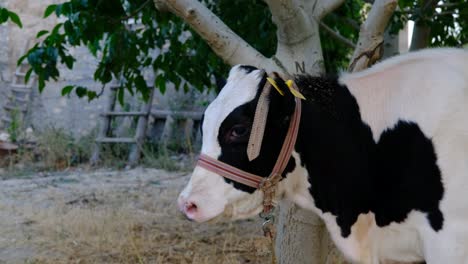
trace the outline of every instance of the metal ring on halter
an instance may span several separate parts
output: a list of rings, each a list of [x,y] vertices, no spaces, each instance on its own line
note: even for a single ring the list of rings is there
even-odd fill
[[[270,228],[274,225],[274,216],[273,218],[265,220],[262,225],[262,228],[265,233],[268,232],[272,231],[271,230]]]
[[[275,207],[272,207],[269,212],[266,213],[264,212],[263,211],[259,213],[259,217],[263,219],[264,221],[268,221],[274,219],[274,211]]]

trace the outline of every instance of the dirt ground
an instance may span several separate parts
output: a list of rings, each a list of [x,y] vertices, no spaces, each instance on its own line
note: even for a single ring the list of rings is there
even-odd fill
[[[170,172],[154,169],[137,168],[132,170],[118,171],[105,170],[91,171],[77,170],[67,172],[35,175],[27,178],[13,178],[0,181],[0,263],[191,263],[270,263],[269,242],[261,236],[260,220],[241,221],[233,223],[198,224],[187,221],[176,209],[175,199],[189,177],[187,173]]]

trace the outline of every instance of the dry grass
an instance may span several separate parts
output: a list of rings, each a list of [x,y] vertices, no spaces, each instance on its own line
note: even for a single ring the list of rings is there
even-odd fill
[[[267,245],[262,237],[248,236],[236,225],[223,225],[200,228],[188,223],[184,220],[176,219],[173,215],[141,213],[137,214],[130,208],[74,208],[62,213],[54,212],[47,216],[49,220],[42,223],[38,234],[42,239],[37,241],[44,250],[35,260],[40,263],[244,263],[248,262],[259,263],[261,259],[267,255]],[[54,252],[55,256],[50,254]]]
[[[256,221],[243,221],[235,223],[198,224],[187,221],[177,211],[174,201],[187,177],[174,174],[163,174],[158,170],[151,170],[159,177],[143,177],[135,178],[135,173],[131,173],[127,176],[118,176],[101,177],[94,184],[103,186],[85,187],[92,183],[93,176],[88,177],[81,182],[74,182],[75,178],[69,178],[63,183],[55,181],[55,187],[45,186],[43,202],[16,207],[15,211],[20,211],[23,219],[25,237],[18,244],[22,247],[33,247],[35,252],[34,257],[28,258],[27,263],[201,263],[269,263],[269,242],[260,235],[260,223]]]

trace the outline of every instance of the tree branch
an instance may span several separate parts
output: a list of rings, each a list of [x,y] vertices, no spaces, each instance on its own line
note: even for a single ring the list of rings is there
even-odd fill
[[[360,24],[356,21],[348,17],[343,17],[338,15],[334,13],[332,13],[328,15],[335,19],[340,20],[344,20],[344,21],[355,29],[359,31],[360,29]]]
[[[455,10],[453,11],[448,11],[436,12],[432,15],[437,16],[452,15],[454,15],[456,11]]]
[[[319,23],[322,28],[332,37],[340,41],[349,47],[353,48],[354,50],[356,47],[356,45],[351,41],[343,36],[338,32],[335,31],[321,21]]]
[[[458,6],[462,4],[461,2],[459,3],[441,3],[437,4],[437,6],[435,7],[440,8],[453,8]]]
[[[427,47],[430,43],[431,38],[430,37],[432,28],[426,22],[430,20],[432,16],[436,15],[435,9],[438,1],[432,0],[422,0],[419,4],[421,8],[421,13],[426,15],[420,17],[419,21],[416,21],[413,29],[413,33],[411,37],[411,42],[410,51],[422,49]]]
[[[169,11],[181,18],[188,24],[202,37],[218,56],[222,58],[227,63],[231,65],[240,64],[247,64],[269,69],[279,70],[272,65],[272,61],[266,58],[235,33],[205,6],[196,0],[153,0],[157,9],[163,11]]]
[[[314,10],[313,16],[317,19],[320,20],[328,14],[344,3],[344,0],[321,0],[323,1],[319,1]]]
[[[383,50],[383,35],[386,27],[397,5],[397,0],[376,0],[373,5],[365,22],[361,27],[358,43],[358,45],[352,57],[350,65],[348,69],[350,72],[357,71],[367,68],[378,60],[382,56]]]
[[[289,45],[301,42],[305,39],[310,37],[311,33],[311,26],[307,14],[296,3],[296,1],[290,0],[265,0],[271,12],[273,21],[276,25],[278,29],[277,33],[278,37],[278,42],[284,44]]]
[[[119,19],[122,20],[127,20],[139,14],[139,12],[151,2],[152,1],[148,0],[146,1],[139,7],[134,11],[126,16]]]
[[[318,24],[316,19],[310,15],[313,8],[319,2],[308,0],[265,0],[272,14],[272,19],[277,27],[278,44],[276,53],[273,59],[291,74],[299,74],[303,73],[318,74],[324,72],[322,51],[318,34]]]

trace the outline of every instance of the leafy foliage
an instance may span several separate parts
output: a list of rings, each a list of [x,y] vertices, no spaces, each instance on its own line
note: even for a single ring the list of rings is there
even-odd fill
[[[99,61],[93,78],[103,84],[103,88],[114,79],[119,80],[122,87],[117,95],[121,103],[123,102],[124,88],[133,94],[136,89],[146,99],[149,94],[149,86],[154,85],[164,93],[167,81],[173,82],[178,88],[182,82],[186,91],[188,86],[184,79],[199,90],[211,87],[212,79],[227,73],[229,67],[211,51],[210,47],[180,19],[171,14],[158,12],[150,0],[110,0],[106,1],[94,0],[71,0],[61,4],[48,6],[45,10],[44,17],[54,15],[65,18],[63,22],[59,23],[50,31],[43,30],[37,33],[37,38],[42,38],[41,42],[36,45],[21,58],[19,63],[26,58],[32,66],[28,76],[34,71],[38,77],[39,91],[43,90],[47,81],[57,80],[60,75],[58,68],[60,63],[65,65],[68,69],[72,69],[76,60],[69,52],[69,47],[85,45]],[[267,56],[274,55],[276,48],[276,28],[271,19],[270,11],[262,0],[221,0],[219,1],[206,1],[206,5],[230,27],[254,47]],[[81,97],[86,97],[91,100],[100,95],[101,91],[92,91],[85,87],[69,85],[62,89],[62,95],[68,95],[73,92]],[[335,54],[334,59],[348,52],[331,40],[325,42],[324,49],[330,54]],[[142,68],[152,68],[157,75],[153,84],[146,84],[142,72]],[[239,16],[240,10],[245,15]]]
[[[326,16],[323,21],[325,24],[337,32],[342,36],[350,40],[354,43],[357,42],[359,35],[359,27],[365,20],[362,10],[364,10],[365,2],[361,0],[357,0],[353,1],[347,1],[334,12]],[[335,73],[340,69],[346,69],[348,65],[350,57],[353,51],[350,47],[335,39],[329,36],[327,32],[321,31],[320,34],[326,71],[330,73]]]
[[[5,8],[1,7],[0,8],[0,24],[2,24],[8,21],[8,19],[9,19],[19,27],[22,28],[22,24],[21,20],[17,14]]]
[[[37,33],[37,38],[42,39],[20,61],[26,59],[33,66],[28,75],[33,71],[38,75],[40,91],[44,89],[47,81],[56,80],[60,74],[57,65],[62,64],[72,70],[76,59],[69,52],[70,47],[85,45],[99,62],[94,74],[94,79],[103,84],[102,90],[114,79],[120,82],[118,97],[122,104],[125,88],[131,95],[136,91],[142,94],[144,99],[148,98],[151,85],[165,92],[167,82],[172,82],[177,87],[188,91],[187,81],[199,90],[209,88],[214,78],[227,72],[228,66],[212,52],[208,45],[179,18],[171,14],[158,12],[151,0],[69,0],[61,4],[51,5],[45,9],[44,17],[55,15],[62,18],[56,26],[49,31],[44,30]],[[231,28],[254,47],[266,56],[274,55],[276,48],[276,28],[272,21],[270,12],[266,4],[260,0],[225,0],[211,1],[202,1]],[[440,8],[439,15],[432,16],[419,7],[420,2],[434,0],[399,0],[400,12],[396,14],[391,27],[396,32],[409,19],[415,20],[419,23],[432,23],[433,45],[459,45],[467,40],[467,4],[462,0],[436,1],[448,5]],[[324,23],[355,43],[358,37],[359,25],[364,21],[366,2],[362,0],[348,1],[332,14],[325,18]],[[346,68],[352,49],[326,34],[321,32],[322,47],[328,72],[335,72],[340,68]],[[91,100],[100,95],[102,91],[94,91],[84,87],[70,85],[62,88],[62,95],[76,94]],[[151,69],[157,74],[153,84],[147,84],[142,73],[144,69]],[[457,15],[445,15],[446,10]]]
[[[429,42],[431,46],[461,46],[468,42],[468,1],[464,0],[443,0],[439,1],[429,0],[399,0],[399,9],[395,13],[392,25],[393,32],[395,32],[403,27],[409,19],[414,21],[416,25],[424,25],[430,27],[430,40]]]
[[[104,88],[114,79],[118,80],[121,87],[118,93],[119,101],[123,103],[124,88],[133,94],[135,89],[141,93],[144,99],[148,99],[150,87],[154,85],[164,92],[166,81],[171,81],[178,87],[183,79],[189,80],[197,89],[202,89],[210,84],[210,77],[222,63],[209,50],[208,46],[199,39],[193,37],[188,27],[178,18],[170,14],[157,12],[151,0],[134,0],[130,1],[112,0],[103,1],[99,0],[72,0],[61,4],[48,6],[44,13],[44,18],[54,14],[59,17],[64,17],[65,21],[56,25],[51,31],[40,31],[36,37],[44,39],[31,49],[20,59],[19,63],[26,58],[32,66],[32,70],[38,75],[39,90],[43,91],[46,81],[57,80],[60,74],[58,70],[58,64],[62,63],[69,69],[73,69],[75,59],[69,52],[69,47],[85,45],[94,56],[98,58],[99,62],[94,74],[94,79],[102,83]],[[87,96],[91,101],[102,92],[92,91],[85,87],[73,86],[67,86],[62,89],[62,95],[68,95],[74,91],[79,97]],[[151,68],[158,73],[154,84],[147,84],[143,75],[143,68]],[[184,88],[188,89],[186,83]]]
[[[276,28],[271,19],[271,14],[269,8],[263,0],[220,0],[216,1],[205,1],[205,4],[228,26],[241,37],[261,53],[267,57],[273,56],[277,48],[271,43],[277,43]]]

